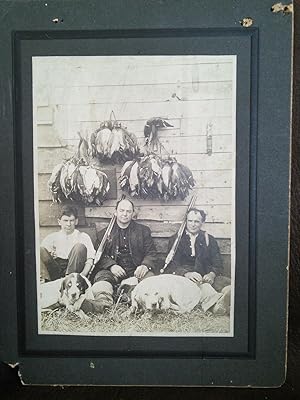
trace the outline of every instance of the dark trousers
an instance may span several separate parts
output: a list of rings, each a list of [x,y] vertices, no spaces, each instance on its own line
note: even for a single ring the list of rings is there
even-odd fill
[[[63,277],[73,272],[81,273],[83,269],[87,258],[87,249],[85,245],[79,243],[74,245],[69,254],[67,259],[57,258],[53,258],[47,249],[43,247],[40,248],[40,278],[47,280],[55,280]]]
[[[94,284],[96,282],[102,281],[106,281],[112,284],[113,288],[115,288],[122,280],[127,278],[133,276],[133,273],[131,273],[127,275],[120,280],[117,280],[110,270],[100,270],[95,276],[94,280]],[[148,278],[146,277],[154,276],[154,274],[152,271],[148,271],[144,277],[143,279]]]
[[[212,286],[217,292],[221,292],[224,287],[231,285],[231,279],[225,276],[219,275],[218,277],[217,275]]]

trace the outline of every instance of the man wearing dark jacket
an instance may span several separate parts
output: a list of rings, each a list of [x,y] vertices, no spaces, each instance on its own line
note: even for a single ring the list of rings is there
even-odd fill
[[[205,211],[192,208],[187,215],[186,225],[186,229],[183,234],[174,257],[170,265],[166,268],[165,273],[171,273],[184,276],[197,283],[208,283],[218,292],[224,293],[227,297],[226,301],[230,300],[231,280],[223,275],[223,267],[219,248],[217,242],[214,237],[201,229],[206,218]],[[170,237],[169,246],[169,251],[176,239],[177,235]]]
[[[113,303],[113,299],[112,295],[117,284],[121,283],[124,279],[132,277],[136,284],[141,280],[154,275],[157,267],[156,254],[156,249],[151,236],[151,232],[149,228],[132,220],[134,212],[134,205],[129,199],[123,199],[116,204],[116,222],[106,245],[104,253],[96,267],[91,278],[93,283],[92,290],[95,300],[84,300],[80,308],[86,312],[102,312],[104,308],[111,306]],[[99,232],[96,249],[103,238],[106,228]]]

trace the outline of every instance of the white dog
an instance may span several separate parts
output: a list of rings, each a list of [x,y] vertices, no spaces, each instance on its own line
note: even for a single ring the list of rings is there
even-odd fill
[[[152,311],[157,310],[172,310],[178,313],[190,312],[200,301],[201,291],[197,285],[187,278],[181,276],[166,274],[147,278],[140,282],[133,290],[131,296],[131,307],[130,312],[133,313],[140,309],[144,311],[148,310]]]

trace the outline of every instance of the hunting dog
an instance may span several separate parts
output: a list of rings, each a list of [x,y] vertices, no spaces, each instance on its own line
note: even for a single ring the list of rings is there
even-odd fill
[[[86,292],[91,286],[91,285],[87,278],[78,273],[71,273],[65,277],[62,281],[60,289],[59,303],[64,306],[65,306],[68,311],[74,312],[81,318],[86,320],[87,316],[80,308],[82,301],[82,296],[84,296]]]
[[[201,294],[199,287],[187,278],[180,276],[167,274],[147,278],[140,282],[133,290],[131,294],[131,307],[130,312],[134,313],[139,310],[146,311],[168,310],[172,310],[177,313],[182,313],[189,312],[199,303]]]

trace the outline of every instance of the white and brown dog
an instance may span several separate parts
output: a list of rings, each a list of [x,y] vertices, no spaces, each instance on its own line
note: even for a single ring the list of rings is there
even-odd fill
[[[131,294],[131,307],[130,312],[134,313],[139,310],[144,311],[168,310],[172,310],[177,313],[182,313],[189,312],[200,302],[201,292],[198,286],[186,277],[168,274],[166,274],[147,278],[140,282],[133,290]]]
[[[87,290],[91,287],[91,283],[89,282],[87,278],[78,273],[71,273],[64,278],[61,283],[60,291],[60,295],[58,300],[61,305],[65,306],[68,311],[74,312],[81,318],[87,319],[86,315],[80,308],[82,302],[85,297],[84,296]]]

